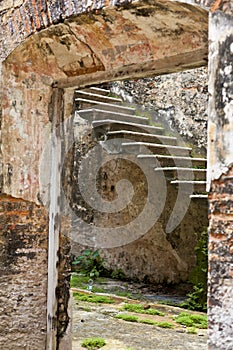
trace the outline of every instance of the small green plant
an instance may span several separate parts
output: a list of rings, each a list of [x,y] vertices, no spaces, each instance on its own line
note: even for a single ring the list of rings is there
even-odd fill
[[[207,315],[195,314],[190,314],[183,312],[177,316],[173,319],[178,323],[188,327],[194,327],[204,329],[206,329],[208,324],[207,319]]]
[[[95,278],[100,276],[100,274],[104,269],[103,262],[102,258],[101,258],[98,250],[93,251],[88,249],[84,250],[83,250],[81,255],[76,258],[72,263],[72,268],[78,272],[82,273],[83,275],[88,276],[91,278]]]
[[[115,318],[130,322],[138,322],[138,317],[133,315],[123,314],[119,314],[115,316]]]
[[[193,285],[193,290],[188,295],[188,300],[181,304],[181,308],[182,307],[192,310],[203,311],[207,311],[207,282],[208,260],[208,235],[207,231],[203,231],[197,245],[196,250],[195,248],[197,258],[197,262],[196,266],[193,270],[190,275],[190,281]]]
[[[164,313],[159,311],[159,310],[153,308],[145,309],[144,309],[143,305],[139,304],[130,304],[126,303],[123,307],[122,309],[131,312],[153,315],[164,316]]]
[[[96,303],[105,303],[109,304],[114,303],[114,300],[106,296],[84,294],[76,293],[78,292],[73,292],[73,296],[76,301],[80,301]]]
[[[102,338],[88,338],[83,340],[81,346],[88,349],[89,350],[96,350],[102,348],[105,344],[106,346],[106,343],[104,339]]]
[[[115,271],[114,269],[111,273],[111,278],[116,279],[122,280],[126,280],[126,276],[122,270],[120,269],[116,269]]]

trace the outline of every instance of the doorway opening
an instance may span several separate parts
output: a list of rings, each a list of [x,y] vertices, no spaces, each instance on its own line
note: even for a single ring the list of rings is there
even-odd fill
[[[190,275],[197,263],[196,247],[207,228],[206,162],[207,84],[206,69],[203,68],[165,76],[160,76],[142,79],[113,82],[75,90],[74,97],[74,162],[70,203],[72,207],[71,252],[74,265],[71,282],[73,296],[73,350],[79,347],[83,338],[96,337],[105,334],[106,341],[115,349],[135,345],[131,338],[124,342],[124,329],[120,327],[120,333],[113,330],[119,328],[116,318],[124,317],[124,312],[132,312],[130,305],[137,303],[141,310],[142,322],[148,316],[150,325],[160,324],[165,308],[162,304],[179,305],[184,304],[193,287],[190,281]],[[168,316],[171,309],[167,306],[165,327],[179,327],[172,317]],[[200,348],[206,347],[206,330],[198,329],[192,331],[204,335],[200,343]],[[151,335],[153,329],[148,326],[150,330],[147,341],[143,338],[148,350],[155,340]],[[162,313],[153,320],[155,309]],[[115,307],[106,306],[112,302]],[[97,309],[96,304],[100,303],[101,307]],[[189,326],[186,333],[192,332]],[[100,332],[101,327],[107,331]],[[140,216],[140,223],[136,220]]]

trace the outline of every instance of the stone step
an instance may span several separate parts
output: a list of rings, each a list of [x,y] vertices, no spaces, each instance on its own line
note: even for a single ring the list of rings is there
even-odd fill
[[[115,122],[115,120],[126,122],[134,124],[148,125],[148,119],[143,117],[126,114],[118,112],[107,111],[93,108],[95,109],[88,109],[80,110],[76,112],[81,117],[89,121],[89,122],[98,121],[103,121],[107,119],[110,120],[112,119],[112,122]]]
[[[200,181],[182,180],[174,180],[170,182],[172,184],[178,187],[178,186],[180,187],[181,185],[182,190],[187,191],[187,192],[192,191],[194,195],[195,194],[205,194],[206,192],[206,181]]]
[[[103,95],[92,92],[89,92],[81,90],[76,90],[75,95],[76,96],[75,101],[79,99],[88,99],[88,100],[101,102],[109,104],[113,104],[118,103],[118,104],[122,103],[122,100],[120,98],[116,98]]]
[[[140,132],[136,132],[128,130],[120,130],[118,131],[111,131],[107,132],[107,137],[108,139],[117,138],[122,138],[130,140],[153,143],[162,144],[173,145],[173,146],[177,145],[177,138],[175,137],[166,136],[162,135],[156,135]]]
[[[167,179],[172,180],[170,179],[177,180],[175,179],[184,180],[206,180],[206,169],[187,168],[179,167],[158,167],[154,169],[157,172],[164,172],[165,175]]]
[[[206,205],[208,205],[208,195],[206,194],[194,194],[190,195],[190,198],[196,200],[204,200],[206,201]]]
[[[92,124],[93,128],[97,131],[98,130],[102,132],[103,133],[107,133],[111,131],[118,131],[124,129],[124,130],[136,132],[141,133],[147,133],[148,135],[152,134],[153,135],[161,135],[165,132],[163,127],[158,127],[140,124],[135,122],[136,123],[125,122],[117,120],[111,119],[104,119],[102,120],[97,120],[92,122]]]
[[[161,166],[162,167],[186,167],[197,168],[195,167],[202,168],[206,168],[207,163],[206,159],[202,158],[197,158],[185,157],[166,155],[157,154],[153,155],[147,154],[140,154],[142,155],[138,155],[138,160],[139,159],[148,163],[155,167]],[[159,161],[159,166],[158,164]]]
[[[105,89],[96,87],[91,87],[87,88],[84,88],[80,91],[83,91],[93,93],[100,95],[107,96],[111,94],[111,91],[109,89]],[[77,90],[74,92],[78,91],[80,90]]]
[[[128,107],[120,105],[109,103],[101,102],[84,98],[76,98],[75,100],[78,110],[92,109],[115,112],[116,114],[121,113],[130,115],[134,115],[135,113],[135,109],[133,108]],[[143,118],[146,119],[148,118]]]
[[[149,143],[143,142],[128,142],[126,143],[122,143],[122,149],[130,153],[139,154],[145,153],[145,149],[146,149],[153,153],[163,155],[186,156],[187,156],[191,153],[192,149],[192,148],[185,147],[179,146],[175,146],[160,144]]]

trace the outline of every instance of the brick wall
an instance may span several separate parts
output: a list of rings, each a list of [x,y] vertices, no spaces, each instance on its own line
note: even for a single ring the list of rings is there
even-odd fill
[[[23,200],[1,195],[0,200],[0,278],[1,287],[0,290],[0,346],[1,350],[44,349],[46,334],[46,301],[47,279],[47,255],[48,233],[48,213],[41,207],[29,202]]]
[[[209,36],[210,40],[209,61],[209,90],[210,96],[209,100],[208,153],[208,178],[210,191],[209,196],[209,312],[209,349],[214,350],[223,350],[233,348],[233,309],[232,305],[233,291],[233,180],[233,154],[232,150],[233,130],[232,88],[233,80],[232,71],[233,47],[233,16],[224,14],[219,11],[211,15],[210,22],[210,32]],[[226,5],[226,2],[221,2]]]

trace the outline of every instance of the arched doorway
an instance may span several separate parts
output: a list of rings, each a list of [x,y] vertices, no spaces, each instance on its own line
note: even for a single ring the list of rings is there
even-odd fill
[[[18,26],[19,20],[17,16],[9,19],[9,27],[6,31],[7,16],[3,28],[6,34],[5,48],[6,52],[2,72],[3,89],[2,98],[2,130],[3,194],[1,198],[2,211],[6,214],[2,223],[3,231],[3,283],[5,287],[11,275],[11,281],[3,298],[4,303],[12,309],[15,313],[6,313],[6,321],[12,324],[11,332],[1,345],[2,348],[44,348],[46,342],[47,349],[62,348],[69,319],[67,315],[67,303],[63,291],[67,292],[65,266],[67,241],[64,234],[68,229],[66,216],[61,217],[60,168],[62,154],[68,144],[67,130],[56,127],[71,115],[71,102],[70,87],[110,81],[117,78],[136,77],[164,73],[207,64],[207,14],[205,10],[180,3],[170,2],[158,2],[152,4],[147,2],[137,3],[99,10],[69,18],[83,11],[70,5],[73,11],[65,10],[65,22],[61,15],[62,9],[49,6],[51,18],[47,21],[49,28],[39,31],[47,25],[41,25],[46,16],[43,7],[41,11],[44,16],[43,21],[39,18],[27,33]],[[40,168],[44,146],[51,135],[52,140],[47,167]],[[15,15],[25,10],[29,3],[25,2]],[[8,33],[14,37],[7,47]],[[40,319],[40,326],[34,321],[34,316]],[[37,28],[39,32],[29,37]]]

